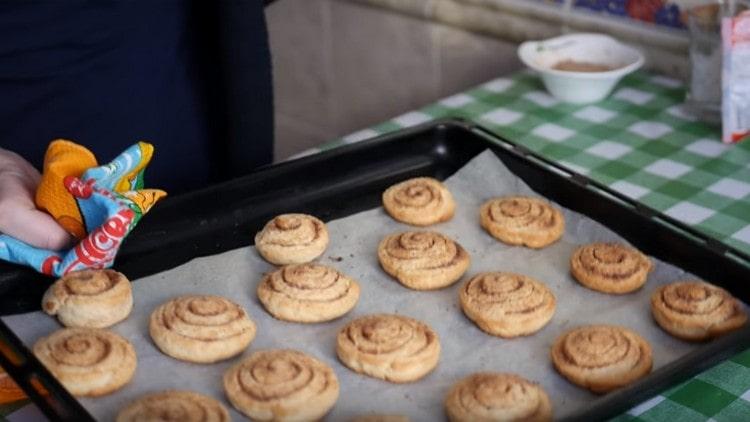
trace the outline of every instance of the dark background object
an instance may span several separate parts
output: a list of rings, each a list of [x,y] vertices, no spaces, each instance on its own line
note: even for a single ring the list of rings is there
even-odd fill
[[[40,170],[47,144],[55,138],[69,139],[88,147],[101,163],[106,163],[135,142],[144,140],[155,144],[156,153],[146,173],[147,186],[162,188],[172,195],[249,173],[252,169],[271,162],[273,150],[273,101],[270,53],[263,4],[254,0],[159,0],[108,1],[104,2],[42,0],[0,3],[0,147],[18,153]]]
[[[251,244],[255,233],[273,216],[286,212],[303,212],[313,214],[327,221],[380,206],[382,190],[397,182],[414,176],[429,176],[445,179],[486,148],[492,149],[508,168],[540,194],[566,207],[587,215],[615,231],[646,253],[673,264],[727,289],[746,303],[750,302],[750,285],[744,282],[750,277],[750,257],[715,241],[692,229],[599,184],[536,155],[473,124],[458,120],[436,122],[312,156],[262,169],[251,175],[202,190],[166,199],[154,209],[128,239],[117,260],[116,268],[134,279],[173,267],[198,256],[210,255]],[[593,401],[588,409],[572,416],[569,420],[600,420],[620,413],[731,355],[750,347],[750,326],[706,345],[629,386]],[[21,267],[5,264],[0,267],[3,314],[38,309],[41,294],[47,285],[43,277]],[[31,375],[45,379],[49,385],[61,388],[35,360],[14,335],[0,339],[11,345],[0,350],[14,348],[31,359],[8,372],[24,386]],[[79,403],[71,402],[69,412],[74,412]]]

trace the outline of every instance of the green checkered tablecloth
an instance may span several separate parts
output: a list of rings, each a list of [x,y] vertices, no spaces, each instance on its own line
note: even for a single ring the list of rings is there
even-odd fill
[[[469,90],[326,144],[309,153],[325,150],[443,117],[462,117],[475,122],[548,158],[552,159],[609,187],[684,222],[737,249],[750,253],[750,141],[736,145],[721,144],[719,129],[696,121],[683,109],[684,88],[681,83],[672,79],[640,72],[625,78],[607,100],[591,105],[579,106],[561,103],[546,93],[538,77],[528,72],[522,72],[510,77],[496,79]],[[750,421],[750,350],[748,350],[647,401],[614,419],[618,422],[631,421]]]

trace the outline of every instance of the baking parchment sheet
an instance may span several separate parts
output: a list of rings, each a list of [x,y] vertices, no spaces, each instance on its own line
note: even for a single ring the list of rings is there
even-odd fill
[[[597,396],[575,386],[556,373],[549,359],[549,350],[557,335],[582,324],[603,323],[619,324],[635,330],[652,344],[655,370],[697,347],[670,337],[656,326],[650,314],[649,295],[658,285],[690,276],[683,271],[658,260],[644,288],[633,294],[614,296],[587,290],[569,276],[569,258],[577,245],[595,241],[624,241],[616,234],[583,215],[565,210],[566,231],[561,241],[541,250],[507,246],[490,237],[479,225],[479,205],[493,197],[511,194],[534,194],[530,188],[512,174],[490,150],[478,155],[445,182],[457,201],[456,216],[450,221],[429,228],[450,236],[468,250],[473,263],[459,283],[439,291],[417,292],[404,287],[381,271],[377,259],[377,245],[386,234],[415,229],[391,219],[381,207],[327,223],[331,244],[319,261],[355,278],[361,285],[361,299],[352,312],[333,322],[308,325],[274,320],[257,301],[256,287],[264,273],[275,269],[261,258],[252,246],[194,260],[170,270],[140,279],[133,284],[134,310],[127,320],[111,328],[135,344],[139,363],[133,382],[107,397],[80,399],[85,407],[99,420],[112,420],[119,409],[142,394],[167,389],[188,389],[213,396],[226,404],[235,420],[243,420],[223,396],[222,373],[241,357],[210,365],[183,363],[160,353],[148,336],[148,315],[162,302],[183,294],[220,294],[244,306],[258,326],[257,336],[243,356],[268,348],[294,348],[310,354],[332,366],[341,384],[340,398],[326,420],[343,422],[359,414],[383,413],[408,415],[413,421],[444,421],[442,400],[453,383],[475,371],[509,371],[540,383],[550,396],[555,416],[560,418],[588,405]],[[347,322],[362,315],[384,312],[402,314],[427,322],[439,334],[442,350],[438,368],[419,382],[398,385],[356,374],[339,363],[335,354],[336,332]],[[473,274],[485,271],[510,271],[525,274],[546,283],[557,297],[557,308],[551,323],[532,336],[508,340],[486,335],[462,314],[458,300],[458,287]],[[28,346],[61,326],[55,320],[40,312],[4,317],[5,321]]]

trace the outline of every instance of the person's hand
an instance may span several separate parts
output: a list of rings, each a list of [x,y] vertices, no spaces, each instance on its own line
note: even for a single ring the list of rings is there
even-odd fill
[[[33,246],[45,249],[60,250],[70,245],[73,239],[50,215],[37,209],[34,202],[34,196],[41,177],[38,171],[29,163],[18,155],[10,151],[0,148],[0,234],[6,234]]]

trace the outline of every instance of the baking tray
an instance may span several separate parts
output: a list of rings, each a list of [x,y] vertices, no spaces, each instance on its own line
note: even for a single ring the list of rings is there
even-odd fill
[[[248,176],[198,191],[165,199],[145,218],[123,246],[115,267],[135,279],[174,267],[196,257],[210,255],[252,244],[253,236],[267,220],[280,213],[295,211],[313,214],[328,221],[380,206],[382,191],[393,183],[415,176],[430,176],[445,179],[485,149],[491,149],[507,167],[540,194],[566,207],[591,217],[618,233],[644,252],[695,274],[727,289],[746,303],[750,303],[750,285],[742,282],[750,277],[750,256],[731,248],[579,174],[572,172],[470,122],[450,118],[315,155],[261,169]],[[714,341],[655,371],[637,383],[592,401],[590,406],[564,420],[602,420],[616,415],[728,357],[750,347],[750,328],[746,327]],[[0,321],[0,363],[50,418],[57,420],[93,420],[86,410],[57,383],[6,325]],[[3,315],[38,310],[41,296],[52,280],[21,267],[0,262],[0,311]]]

